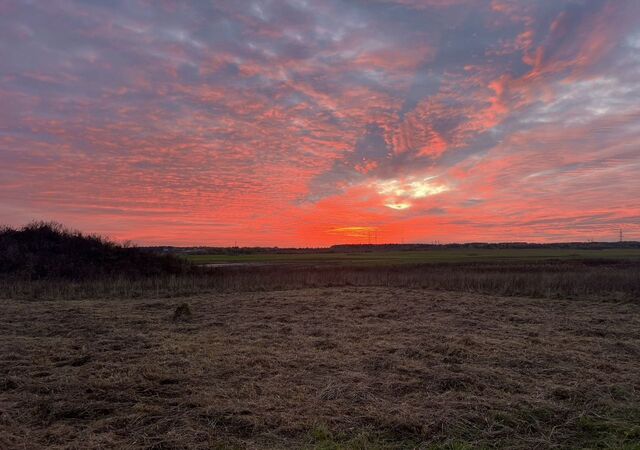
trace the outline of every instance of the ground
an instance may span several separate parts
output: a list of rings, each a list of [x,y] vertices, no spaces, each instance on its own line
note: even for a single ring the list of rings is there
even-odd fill
[[[481,448],[488,447],[519,448],[581,447],[640,448],[640,303],[591,299],[551,300],[394,288],[343,287],[250,293],[205,294],[181,299],[162,298],[125,300],[32,301],[2,300],[0,309],[0,448]]]

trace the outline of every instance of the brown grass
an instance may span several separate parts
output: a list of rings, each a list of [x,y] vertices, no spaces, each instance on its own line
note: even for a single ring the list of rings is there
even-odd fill
[[[28,280],[0,277],[0,298],[53,299],[166,297],[190,296],[204,292],[267,291],[281,289],[295,289],[315,287],[361,286],[408,287],[502,295],[553,298],[593,297],[635,300],[640,296],[640,261],[573,261],[504,262],[496,263],[457,263],[367,267],[348,266],[270,265],[223,267],[184,275],[165,275],[157,277],[103,277],[72,282],[63,280]]]
[[[597,448],[638,448],[640,434],[640,304],[592,299],[558,300],[461,294],[420,289],[375,287],[340,287],[267,292],[207,294],[178,299],[150,298],[127,300],[40,301],[6,300],[0,303],[0,448],[325,448]],[[191,313],[188,320],[173,321],[175,310],[184,302]]]

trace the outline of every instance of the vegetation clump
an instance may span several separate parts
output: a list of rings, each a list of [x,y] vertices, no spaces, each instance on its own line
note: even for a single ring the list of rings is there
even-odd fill
[[[187,321],[191,319],[192,315],[190,307],[187,303],[181,303],[175,310],[172,319],[174,322],[181,321]]]
[[[18,229],[8,227],[0,228],[0,276],[34,280],[58,279],[73,280],[82,280],[116,276],[132,278],[138,277],[188,273],[193,270],[192,264],[176,256],[155,254],[136,247],[116,243],[97,235],[88,235],[66,228],[60,224],[52,222],[35,222]]]

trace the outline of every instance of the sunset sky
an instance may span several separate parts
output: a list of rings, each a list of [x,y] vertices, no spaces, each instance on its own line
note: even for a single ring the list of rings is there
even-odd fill
[[[141,244],[321,246],[349,242],[418,242],[616,240],[621,227],[628,239],[640,239],[640,0],[418,0],[144,1],[0,0],[0,224],[22,225],[34,219],[56,220],[75,228]]]

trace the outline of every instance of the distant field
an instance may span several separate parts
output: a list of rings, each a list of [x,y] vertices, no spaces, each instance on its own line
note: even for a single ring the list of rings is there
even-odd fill
[[[406,251],[351,253],[313,253],[289,254],[261,253],[237,255],[216,254],[206,255],[186,255],[187,259],[196,264],[243,264],[247,263],[278,264],[290,263],[309,264],[386,265],[426,263],[461,262],[520,261],[536,261],[554,259],[566,260],[571,259],[621,259],[640,260],[640,249],[612,249],[590,250],[568,249],[435,249],[423,251]]]

